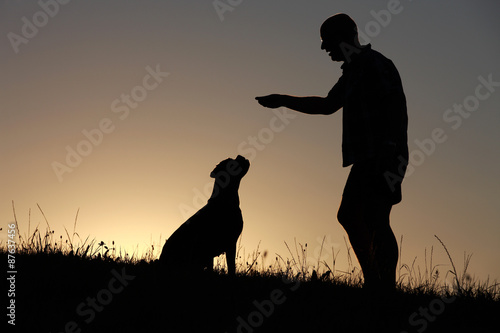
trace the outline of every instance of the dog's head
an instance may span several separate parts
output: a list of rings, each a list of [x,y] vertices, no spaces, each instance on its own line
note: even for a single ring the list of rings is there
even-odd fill
[[[238,155],[235,159],[229,158],[220,162],[214,169],[209,176],[217,180],[222,178],[226,180],[231,179],[236,179],[241,180],[245,175],[248,171],[251,163],[247,159],[240,155]]]

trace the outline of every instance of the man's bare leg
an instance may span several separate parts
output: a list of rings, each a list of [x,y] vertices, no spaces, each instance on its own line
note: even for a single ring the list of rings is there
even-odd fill
[[[379,288],[388,289],[393,289],[395,286],[396,269],[398,257],[398,248],[396,239],[392,230],[389,224],[389,216],[392,205],[376,199],[365,202],[355,201],[343,198],[339,209],[338,218],[340,222],[348,234],[350,242],[362,269],[365,281],[365,287],[377,289]]]

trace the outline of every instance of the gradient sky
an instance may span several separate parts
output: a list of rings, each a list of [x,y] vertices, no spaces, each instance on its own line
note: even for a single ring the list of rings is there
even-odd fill
[[[341,166],[341,111],[330,116],[308,116],[280,109],[275,113],[258,105],[253,97],[273,93],[325,96],[341,75],[340,63],[334,63],[320,47],[319,26],[330,15],[344,11],[357,22],[363,41],[393,60],[402,77],[409,108],[409,144],[413,166],[403,185],[403,202],[392,209],[392,225],[398,240],[403,236],[402,262],[410,265],[415,257],[421,270],[425,270],[424,253],[433,247],[434,264],[442,264],[441,273],[451,268],[447,256],[434,235],[438,235],[447,246],[459,271],[463,268],[464,251],[473,255],[468,272],[482,280],[500,278],[500,181],[499,132],[500,80],[499,3],[495,1],[325,1],[242,1],[218,13],[212,1],[72,1],[54,6],[55,1],[0,1],[1,110],[2,156],[0,211],[2,239],[6,240],[6,224],[14,219],[10,202],[14,201],[21,232],[26,234],[30,209],[32,227],[46,228],[36,204],[40,205],[56,235],[65,235],[64,226],[71,233],[78,208],[77,232],[82,236],[117,244],[130,253],[164,241],[182,222],[205,203],[212,181],[208,174],[219,161],[241,153],[251,160],[250,170],[239,188],[245,224],[241,240],[246,256],[259,247],[269,252],[268,265],[276,254],[290,256],[283,242],[307,244],[312,263],[316,262],[322,238],[326,237],[323,259],[332,262],[331,247],[338,251],[337,270],[346,269],[345,233],[335,218],[349,169]],[[82,152],[81,160],[73,156],[67,161],[68,149]],[[68,172],[55,172],[53,165],[66,166]],[[44,13],[40,3],[49,3],[49,15]],[[94,144],[83,134],[93,135]]]

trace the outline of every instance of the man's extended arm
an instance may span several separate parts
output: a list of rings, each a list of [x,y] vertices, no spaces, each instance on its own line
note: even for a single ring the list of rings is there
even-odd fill
[[[330,98],[317,96],[300,97],[287,95],[272,94],[267,96],[256,97],[256,99],[263,107],[274,108],[285,107],[296,111],[311,115],[318,114],[328,115],[333,113],[342,107],[341,103]]]

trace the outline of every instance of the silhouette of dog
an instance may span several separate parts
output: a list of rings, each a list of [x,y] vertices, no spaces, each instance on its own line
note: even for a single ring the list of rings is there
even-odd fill
[[[206,267],[209,271],[213,271],[213,258],[226,252],[226,259],[229,275],[235,275],[236,242],[242,231],[243,223],[238,192],[240,182],[247,172],[250,165],[249,161],[239,154],[236,159],[229,158],[219,163],[211,173],[209,177],[216,178],[212,194],[206,205],[191,217],[176,230],[165,243],[160,258],[160,263],[164,269],[169,271],[176,270],[182,270],[186,272],[192,272],[203,271]]]

